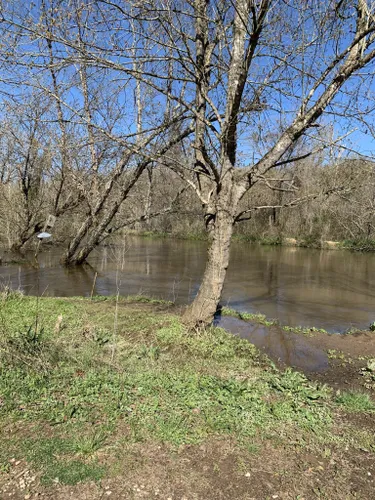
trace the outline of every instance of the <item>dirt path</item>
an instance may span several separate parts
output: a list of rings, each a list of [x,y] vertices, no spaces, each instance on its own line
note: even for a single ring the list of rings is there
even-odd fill
[[[375,485],[375,459],[373,454],[359,450],[349,457],[333,448],[326,448],[324,457],[318,453],[297,451],[293,446],[276,448],[266,443],[260,443],[262,450],[255,454],[238,453],[231,441],[217,441],[198,446],[185,446],[177,451],[172,452],[165,447],[137,445],[128,461],[118,473],[117,477],[107,479],[97,483],[93,482],[71,486],[56,484],[47,488],[41,485],[36,477],[31,484],[28,478],[33,478],[23,462],[13,466],[6,485],[0,484],[0,499],[25,500],[37,499],[54,500],[101,500],[105,499],[148,500],[154,499],[167,500],[258,500],[277,499],[281,500],[346,499],[359,499],[368,500],[373,497]]]

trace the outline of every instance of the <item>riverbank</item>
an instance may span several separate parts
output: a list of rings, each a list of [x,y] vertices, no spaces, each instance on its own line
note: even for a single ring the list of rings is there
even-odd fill
[[[375,332],[368,330],[349,329],[349,333],[329,333],[323,329],[313,327],[309,328],[282,326],[275,320],[270,320],[261,314],[241,313],[231,309],[223,308],[216,322],[232,333],[248,340],[269,356],[281,368],[291,367],[303,372],[309,379],[326,383],[338,390],[371,391],[375,394]]]
[[[277,236],[264,236],[264,237],[241,234],[234,234],[233,238],[233,242],[254,243],[267,246],[282,246],[332,250],[347,250],[361,252],[375,252],[375,240],[369,239],[350,239],[342,241],[333,241],[310,237],[302,238],[297,238]],[[127,234],[139,236],[146,238],[155,239],[171,238],[173,239],[197,241],[207,241],[207,234],[203,232],[196,232],[192,233],[188,232],[180,233],[156,232],[152,231],[135,231],[127,230]]]
[[[214,499],[371,498],[375,475],[374,402],[366,392],[339,392],[289,369],[280,369],[246,340],[239,339],[218,328],[211,328],[204,332],[188,333],[180,322],[179,311],[170,304],[141,297],[116,300],[97,297],[93,301],[76,298],[64,299],[27,297],[9,292],[0,298],[0,415],[0,498],[99,499],[107,498]]]

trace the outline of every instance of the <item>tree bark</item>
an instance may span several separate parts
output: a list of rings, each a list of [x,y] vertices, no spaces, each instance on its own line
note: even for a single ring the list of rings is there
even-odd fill
[[[206,266],[202,282],[197,295],[192,303],[186,310],[183,317],[184,323],[191,327],[207,326],[211,323],[216,312],[221,296],[229,262],[231,238],[232,238],[234,220],[231,215],[223,211],[218,211],[213,229],[211,231]]]
[[[183,316],[183,322],[191,328],[208,326],[212,322],[220,301],[230,257],[230,247],[238,204],[242,193],[241,187],[234,179],[230,161],[228,157],[224,157],[222,161],[222,172],[225,172],[212,203],[206,207],[206,223],[209,233],[209,244],[205,272],[197,295],[190,306],[186,310]]]
[[[92,216],[88,216],[82,224],[80,228],[75,236],[71,241],[67,249],[63,255],[61,259],[61,263],[67,266],[76,264],[74,257],[81,243],[84,239],[92,225],[93,220]]]

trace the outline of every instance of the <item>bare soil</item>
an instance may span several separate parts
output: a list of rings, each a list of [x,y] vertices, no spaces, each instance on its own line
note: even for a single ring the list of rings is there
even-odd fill
[[[152,499],[169,500],[258,500],[262,499],[309,500],[320,498],[331,499],[373,499],[375,483],[375,455],[364,450],[348,456],[333,449],[326,450],[326,457],[318,453],[302,452],[292,446],[275,448],[274,444],[263,442],[259,453],[240,453],[229,441],[216,441],[200,446],[185,446],[174,452],[161,446],[137,445],[127,457],[117,475],[98,483],[88,483],[69,486],[57,484],[44,488],[23,462],[13,464],[7,478],[0,483],[0,499],[24,500],[40,498],[52,500],[74,499],[79,500],[125,499],[130,500]]]
[[[369,387],[366,383],[363,373],[363,368],[366,367],[367,359],[375,359],[375,333],[371,332],[357,332],[352,334],[342,335],[317,333],[307,337],[307,341],[314,347],[322,349],[328,353],[334,351],[329,360],[329,368],[323,372],[319,373],[307,373],[309,378],[320,381],[327,384],[335,389],[352,390],[360,390],[374,392],[374,388]]]

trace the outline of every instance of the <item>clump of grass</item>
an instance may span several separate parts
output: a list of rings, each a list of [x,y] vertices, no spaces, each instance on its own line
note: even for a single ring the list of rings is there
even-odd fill
[[[263,237],[259,239],[260,244],[263,245],[274,246],[278,246],[282,244],[282,238],[279,236],[271,236],[267,237]]]
[[[94,430],[94,432],[87,435],[82,435],[77,437],[77,439],[73,442],[71,447],[74,452],[80,455],[87,456],[91,456],[101,448],[103,447],[106,442],[108,435],[103,429],[99,428],[98,430]]]
[[[214,327],[208,328],[203,332],[197,332],[195,333],[187,332],[183,325],[178,321],[172,320],[169,325],[156,331],[156,338],[163,346],[178,347],[183,349],[191,355],[210,359],[227,360],[237,357],[247,357],[252,360],[257,359],[259,354],[257,348],[244,339],[240,339],[230,334],[221,328]]]
[[[344,240],[341,244],[340,246],[345,249],[348,249],[354,251],[367,252],[371,252],[375,251],[375,240],[371,239],[354,239],[350,240]]]
[[[156,305],[170,305],[174,304],[170,301],[153,297],[147,295],[139,294],[137,295],[132,295],[121,297],[123,296],[111,295],[104,296],[102,295],[94,295],[91,300],[94,302],[109,302],[132,303],[140,303]],[[81,297],[74,297],[74,299],[84,301],[88,299]]]
[[[11,288],[7,285],[2,284],[1,286],[0,284],[0,302],[3,302],[9,299],[18,299],[23,297],[24,295],[22,290],[18,289],[15,290]]]
[[[55,482],[72,485],[89,480],[98,481],[105,475],[105,467],[98,464],[96,460],[80,460],[73,455],[74,451],[74,441],[67,438],[53,437],[48,439],[41,438],[37,439],[27,439],[22,443],[21,448],[26,458],[30,464],[42,473],[41,483],[45,485],[49,485]]]
[[[157,361],[159,359],[161,351],[160,347],[152,344],[149,346],[145,345],[141,345],[139,351],[139,356],[147,358],[153,361]]]
[[[357,392],[350,391],[346,392],[343,392],[337,395],[335,402],[343,407],[348,411],[353,412],[362,412],[375,411],[375,404],[371,399],[368,394]]]
[[[253,313],[243,312],[237,311],[228,307],[223,307],[221,310],[221,314],[225,316],[232,316],[245,321],[250,321],[265,325],[266,326],[271,326],[278,323],[276,320],[271,320],[266,318],[266,316],[260,313]]]
[[[272,319],[268,319],[264,314],[258,313],[250,313],[237,311],[233,309],[226,307],[221,308],[221,314],[225,316],[232,316],[245,321],[253,322],[261,324],[265,326],[272,326],[277,325],[285,331],[295,333],[301,333],[305,334],[314,333],[328,333],[325,329],[314,327],[305,327],[299,326],[295,327],[283,325],[279,325],[279,321]]]
[[[139,295],[128,296],[126,297],[126,301],[130,303],[146,303],[156,305],[170,305],[174,304],[170,301],[156,298],[145,295],[137,294]]]
[[[299,247],[308,248],[321,248],[322,245],[320,235],[316,234],[307,234],[298,239],[298,245]]]
[[[280,327],[284,330],[288,332],[297,333],[307,334],[314,333],[321,333],[325,334],[329,333],[324,329],[322,328],[312,327],[305,327],[299,326],[295,327],[287,326]]]
[[[271,377],[271,385],[284,394],[291,394],[295,395],[298,394],[307,400],[321,400],[328,399],[332,391],[325,385],[320,385],[315,383],[309,382],[305,375],[299,372],[294,371],[290,368],[288,368],[277,377]]]

